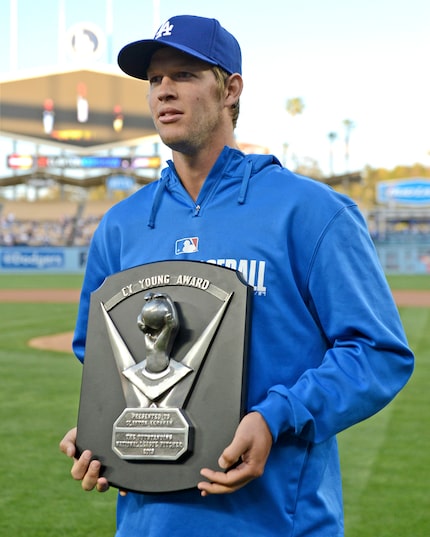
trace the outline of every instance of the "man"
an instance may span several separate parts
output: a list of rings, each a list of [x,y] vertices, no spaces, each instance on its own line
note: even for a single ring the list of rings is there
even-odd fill
[[[341,480],[335,434],[375,413],[390,402],[410,377],[414,363],[394,303],[363,220],[354,202],[319,183],[284,170],[275,156],[244,155],[235,147],[234,132],[242,86],[240,48],[235,38],[212,19],[178,15],[164,24],[153,39],[128,44],[119,54],[119,66],[131,76],[149,80],[149,103],[154,122],[161,138],[172,150],[173,158],[159,179],[110,209],[92,238],[74,341],[75,354],[83,361],[90,295],[108,275],[140,264],[180,258],[214,263],[240,269],[254,289],[247,412],[230,444],[220,456],[219,468],[201,469],[202,479],[192,491],[156,495],[125,493],[118,495],[118,536],[252,536],[339,537],[343,535]],[[107,490],[107,480],[99,476],[100,463],[87,450],[73,463],[72,474],[87,489]],[[71,457],[75,456],[75,428],[64,437],[60,448]],[[193,248],[174,248],[192,237]]]

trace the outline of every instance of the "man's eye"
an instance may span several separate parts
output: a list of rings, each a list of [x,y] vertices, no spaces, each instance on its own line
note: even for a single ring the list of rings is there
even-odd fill
[[[178,72],[176,76],[177,79],[187,79],[192,77],[192,73],[183,71],[184,72]]]
[[[148,80],[151,85],[158,84],[161,82],[161,76],[150,76]]]

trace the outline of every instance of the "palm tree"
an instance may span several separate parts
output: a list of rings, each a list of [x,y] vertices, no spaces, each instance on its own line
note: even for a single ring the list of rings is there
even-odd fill
[[[330,176],[334,176],[333,163],[333,145],[338,136],[338,134],[337,133],[332,131],[328,133],[329,143],[330,141],[329,160],[330,172]]]
[[[295,97],[287,99],[286,106],[286,110],[293,118],[298,115],[303,113],[305,106],[302,97]],[[284,158],[286,162],[286,148],[288,148],[288,144],[284,144]],[[297,160],[296,156],[293,156],[293,160]],[[284,166],[286,163],[284,161]]]
[[[299,114],[303,113],[304,107],[304,103],[301,97],[294,97],[296,98],[291,98],[287,100],[286,107],[287,112],[293,117]]]

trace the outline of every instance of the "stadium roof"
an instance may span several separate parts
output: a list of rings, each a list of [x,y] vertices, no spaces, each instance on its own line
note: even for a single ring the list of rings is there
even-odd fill
[[[83,154],[111,147],[133,145],[133,141],[155,133],[147,102],[147,82],[128,77],[115,70],[100,70],[85,68],[79,68],[57,72],[44,72],[2,81],[0,85],[0,131],[2,135],[18,139],[27,139],[35,143],[53,145]]]

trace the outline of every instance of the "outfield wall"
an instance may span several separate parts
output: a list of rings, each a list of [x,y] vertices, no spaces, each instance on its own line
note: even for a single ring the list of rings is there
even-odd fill
[[[87,256],[88,247],[40,247],[17,246],[13,247],[0,247],[0,272],[8,273],[25,272],[80,273],[84,272]],[[386,274],[430,274],[430,238],[425,241],[413,242],[409,241],[403,243],[395,242],[376,242],[376,246],[380,260]]]
[[[421,237],[417,242],[410,240],[403,242],[374,242],[382,265],[386,274],[430,274],[430,239],[424,240]]]
[[[29,247],[25,246],[19,247],[0,247],[0,272],[28,272],[77,273],[82,273],[85,269],[88,247]]]

